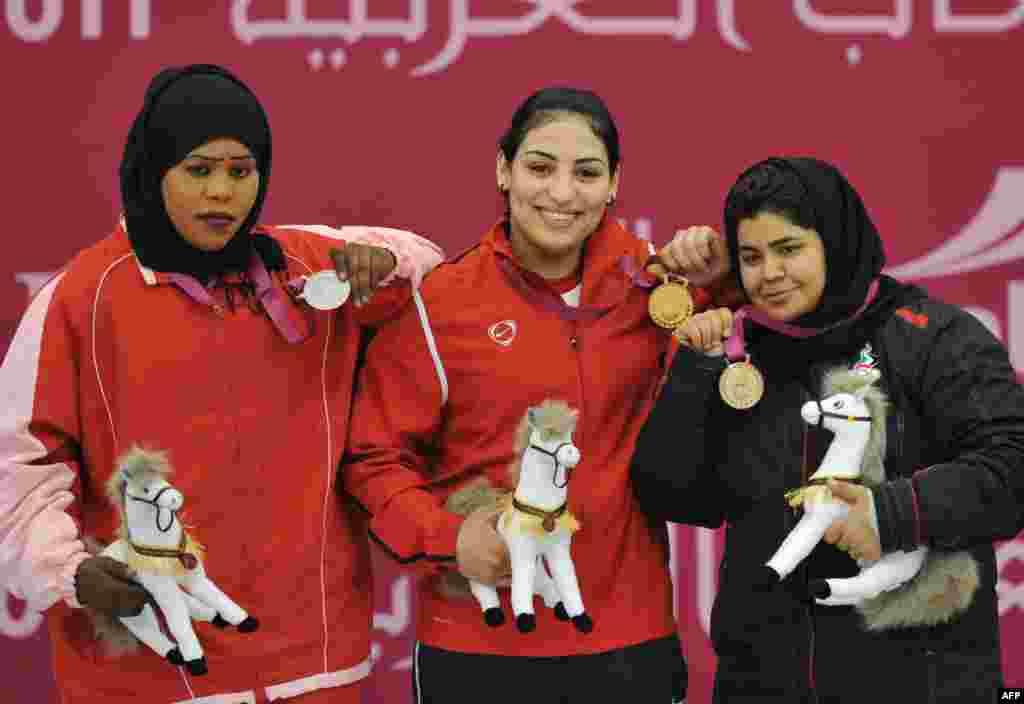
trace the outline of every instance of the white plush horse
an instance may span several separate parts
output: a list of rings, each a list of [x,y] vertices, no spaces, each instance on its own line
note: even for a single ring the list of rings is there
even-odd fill
[[[579,414],[562,401],[546,400],[538,406],[529,408],[516,432],[516,447],[520,461],[514,465],[516,489],[498,521],[498,531],[508,546],[512,567],[511,600],[518,630],[525,633],[535,630],[536,621],[533,609],[533,595],[541,594],[547,606],[554,607],[560,618],[568,617],[582,633],[593,629],[592,619],[586,614],[570,552],[571,537],[580,524],[567,509],[567,497],[571,471],[580,461],[580,451],[572,444],[572,434]],[[488,624],[497,625],[504,621],[496,589],[470,581],[470,588],[484,612]],[[545,561],[552,575],[549,579],[544,565]]]
[[[219,627],[234,625],[242,632],[250,632],[258,628],[258,622],[220,590],[207,576],[202,564],[203,548],[186,533],[176,515],[184,501],[184,496],[167,481],[171,469],[165,453],[143,450],[134,446],[119,460],[117,469],[106,484],[108,496],[122,514],[121,538],[107,547],[100,553],[134,567],[139,582],[150,594],[164,616],[168,628],[176,643],[164,634],[153,606],[147,603],[140,615],[118,619],[134,636],[175,665],[184,665],[192,675],[206,674],[207,666],[203,651],[191,625],[191,619],[210,622]]]
[[[806,486],[788,493],[786,498],[794,508],[802,505],[804,515],[766,565],[779,581],[786,578],[820,541],[831,524],[849,514],[848,505],[832,496],[826,484],[831,479],[862,483],[871,488],[885,481],[884,465],[887,398],[876,385],[881,373],[875,368],[842,368],[825,375],[824,400],[807,402],[801,409],[801,415],[808,424],[823,426],[835,434],[818,470],[811,475]],[[825,605],[855,605],[860,610],[869,629],[944,621],[969,604],[977,585],[977,568],[972,558],[964,552],[931,559],[929,549],[923,546],[911,551],[896,551],[884,554],[876,561],[858,559],[860,573],[850,578],[812,580],[809,589],[818,602]]]

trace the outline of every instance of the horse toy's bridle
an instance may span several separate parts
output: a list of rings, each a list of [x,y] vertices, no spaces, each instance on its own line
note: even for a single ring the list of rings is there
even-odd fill
[[[565,466],[565,482],[560,485],[557,482],[557,472],[562,465],[558,458],[558,453],[565,447],[571,447],[573,443],[568,441],[561,443],[553,452],[544,448],[533,444],[529,445],[529,449],[534,449],[552,458],[555,464],[554,472],[552,478],[552,484],[557,488],[561,489],[567,486],[571,478],[572,467]]]
[[[820,414],[817,424],[817,427],[822,430],[823,426],[823,422],[825,418],[832,418],[849,421],[868,422],[872,420],[871,416],[860,416],[846,415],[828,411],[826,411],[822,408],[820,399],[815,401]]]
[[[158,531],[166,533],[171,529],[174,523],[176,516],[176,511],[167,507],[160,506],[158,502],[163,493],[174,488],[169,485],[161,489],[152,500],[130,494],[127,491],[127,485],[123,490],[123,494],[124,498],[152,505],[157,509],[155,520]],[[160,509],[166,509],[171,516],[166,528],[161,525],[160,518]]]

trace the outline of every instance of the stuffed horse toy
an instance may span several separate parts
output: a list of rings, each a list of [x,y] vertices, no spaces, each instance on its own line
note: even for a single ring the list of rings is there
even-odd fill
[[[503,513],[511,504],[511,493],[503,489],[495,488],[486,477],[481,477],[449,495],[444,508],[458,515],[468,515],[477,509],[495,507]],[[469,580],[456,571],[446,571],[441,576],[439,587],[442,594],[451,599],[476,597],[483,611],[485,622],[491,627],[501,626],[506,620],[496,594],[477,583],[470,584]],[[534,579],[534,593],[542,598],[547,608],[554,609],[557,619],[565,621],[570,619],[555,585],[543,563],[543,559],[539,557]],[[518,458],[513,466],[518,474]]]
[[[803,507],[803,516],[763,569],[769,583],[784,580],[820,541],[833,521],[847,517],[850,507],[832,496],[826,482],[833,479],[875,487],[885,481],[884,463],[887,398],[876,385],[881,373],[876,368],[858,365],[851,369],[840,368],[825,375],[823,400],[806,402],[800,413],[807,424],[822,426],[835,434],[818,470],[809,479],[807,485],[787,493],[786,498],[792,508]],[[904,625],[931,625],[945,621],[968,607],[978,586],[978,567],[969,553],[937,553],[923,546],[909,552],[899,551],[885,554],[877,561],[858,560],[860,574],[846,579],[812,579],[808,590],[823,605],[853,605],[861,612],[869,631]]]
[[[165,453],[133,448],[121,456],[116,470],[106,484],[107,495],[118,508],[122,518],[120,539],[103,549],[100,553],[127,564],[136,571],[138,581],[149,593],[163,614],[168,628],[176,643],[165,635],[153,606],[148,603],[139,615],[118,619],[134,636],[173,664],[182,665],[193,675],[206,674],[207,666],[203,651],[191,625],[191,619],[209,622],[221,628],[234,624],[241,633],[255,631],[259,623],[227,596],[207,577],[203,565],[203,548],[186,533],[177,515],[184,502],[184,496],[167,481],[171,469]]]
[[[562,401],[547,400],[528,409],[516,430],[515,447],[517,458],[510,466],[510,478],[516,487],[511,496],[496,494],[485,484],[470,485],[467,490],[501,502],[505,507],[498,520],[497,530],[507,544],[512,564],[511,600],[517,627],[523,634],[535,630],[536,620],[533,609],[533,596],[538,593],[561,620],[570,619],[579,631],[586,633],[593,629],[593,621],[585,611],[570,550],[571,536],[581,525],[567,509],[567,490],[571,471],[580,461],[579,449],[572,444],[572,434],[579,414]],[[482,608],[486,623],[495,626],[505,622],[496,588],[470,581],[468,586]],[[449,500],[449,505],[465,503],[465,494]]]

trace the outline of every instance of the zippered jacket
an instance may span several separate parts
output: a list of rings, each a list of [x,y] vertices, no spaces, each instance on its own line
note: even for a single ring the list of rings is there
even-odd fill
[[[358,511],[338,497],[334,482],[347,431],[354,372],[364,328],[393,316],[410,296],[409,278],[416,281],[443,258],[437,246],[413,234],[385,228],[263,227],[282,247],[288,270],[271,273],[279,303],[305,339],[291,343],[253,298],[230,301],[188,277],[151,271],[139,263],[122,228],[79,254],[33,298],[10,345],[0,375],[5,402],[0,423],[0,573],[9,590],[36,611],[46,611],[57,685],[65,704],[204,701],[209,703],[265,700],[358,682],[368,674],[372,584],[365,529]],[[82,539],[89,536],[107,544],[117,539],[119,516],[102,491],[119,455],[134,444],[167,451],[175,473],[169,479],[186,496],[181,518],[192,536],[206,548],[205,570],[219,588],[261,622],[258,630],[250,634],[194,623],[209,665],[209,674],[192,678],[143,645],[134,653],[111,659],[97,642],[90,619],[75,598],[74,572],[87,555]],[[399,280],[377,291],[366,306],[320,311],[288,295],[287,286],[314,272],[334,269],[328,251],[347,241],[385,246],[396,255]]]

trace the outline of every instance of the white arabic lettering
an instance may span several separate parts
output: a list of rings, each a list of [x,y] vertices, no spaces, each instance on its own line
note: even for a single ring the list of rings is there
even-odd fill
[[[934,13],[935,29],[940,32],[966,32],[989,33],[1008,31],[1024,22],[1024,0],[1018,0],[1017,6],[1000,15],[995,16],[969,15],[954,16],[949,0],[934,0]]]
[[[144,39],[149,36],[151,24],[151,0],[130,0],[130,27],[129,31],[131,39]],[[82,38],[87,39],[98,39],[102,32],[102,10],[103,0],[82,0]]]
[[[523,0],[530,7],[518,16],[492,17],[472,17],[469,0],[450,0],[448,37],[438,54],[411,70],[411,76],[422,77],[445,70],[461,57],[470,38],[490,38],[524,36],[554,17],[575,33],[606,36],[619,35],[664,36],[678,42],[688,39],[695,32],[698,18],[696,0],[676,0],[676,14],[669,16],[595,16],[582,14],[579,7],[584,0]],[[287,0],[286,18],[254,20],[248,17],[252,0],[234,0],[231,10],[231,23],[237,37],[247,45],[261,39],[280,38],[341,39],[351,44],[367,37],[397,37],[408,43],[422,38],[427,32],[427,0],[410,0],[407,18],[370,19],[367,0],[349,0],[347,20],[308,19],[305,0]],[[793,0],[793,9],[800,23],[813,31],[830,34],[854,34],[883,35],[898,39],[908,36],[913,23],[913,0],[894,0],[893,14],[832,14],[815,9],[812,0]],[[1024,0],[1018,0],[1017,7],[995,15],[954,15],[950,0],[934,0],[935,30],[942,32],[995,32],[1008,31],[1024,22]],[[736,0],[717,0],[717,28],[726,44],[739,51],[750,52],[753,48],[737,29]],[[336,48],[329,52],[317,48],[307,55],[310,68],[317,72],[327,66],[339,71],[346,62],[345,51]],[[864,50],[856,44],[846,48],[847,61],[852,65],[860,64]],[[393,69],[400,59],[397,49],[391,48],[384,52],[383,64]],[[98,0],[82,0],[95,4]],[[9,9],[15,0],[8,0]]]
[[[62,0],[42,0],[42,11],[39,19],[33,21],[28,18],[27,7],[27,0],[6,0],[6,17],[9,27],[19,39],[29,42],[38,42],[46,40],[58,27],[62,18],[63,6]]]
[[[6,16],[8,24],[12,31],[19,39],[29,42],[41,42],[49,38],[60,26],[63,16],[63,0],[42,0],[42,10],[38,20],[29,20],[27,10],[27,0],[6,0]],[[102,33],[103,0],[81,0],[81,35],[83,39],[92,40],[100,38]],[[130,35],[132,39],[144,39],[149,36],[151,23],[151,0],[130,0]]]
[[[395,637],[400,635],[407,629],[411,622],[411,600],[412,596],[410,578],[406,576],[400,576],[395,579],[391,586],[391,612],[374,612],[373,617],[373,628],[382,630],[390,636]]]
[[[367,37],[397,36],[408,42],[416,41],[425,34],[427,27],[427,0],[409,0],[409,19],[369,19],[367,0],[349,0],[349,21],[333,20],[311,20],[306,17],[305,0],[288,0],[286,20],[248,20],[248,11],[253,0],[235,0],[231,9],[232,26],[236,35],[242,42],[249,44],[259,39],[304,37],[321,39],[340,38],[351,44]]]
[[[549,17],[556,16],[576,32],[591,35],[666,35],[677,41],[690,37],[696,26],[697,18],[695,0],[677,0],[677,15],[665,18],[635,17],[611,17],[595,18],[582,16],[574,7],[581,0],[531,0],[536,8],[519,17],[473,19],[469,12],[469,0],[452,0],[449,39],[439,54],[426,63],[413,69],[411,75],[419,77],[442,71],[452,64],[463,52],[468,37],[500,37],[525,35],[540,27]]]
[[[740,36],[736,27],[735,0],[719,0],[717,16],[719,31],[726,43],[735,48],[741,51],[751,51],[751,47],[747,41]]]
[[[896,0],[897,10],[895,17],[883,15],[843,15],[829,16],[814,9],[811,5],[811,0],[794,0],[794,10],[801,23],[814,30],[824,33],[859,34],[886,34],[894,38],[903,38],[909,33],[912,22],[912,0]]]

